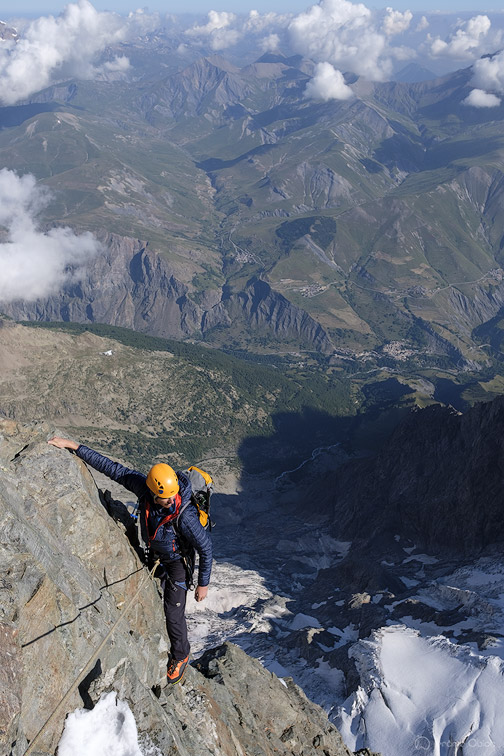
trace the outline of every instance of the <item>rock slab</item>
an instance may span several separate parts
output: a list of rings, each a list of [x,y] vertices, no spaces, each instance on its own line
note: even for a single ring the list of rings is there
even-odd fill
[[[34,751],[39,756],[52,756],[57,750],[66,714],[83,706],[92,707],[103,694],[115,690],[119,698],[127,701],[135,717],[139,733],[168,756],[351,756],[336,729],[330,724],[322,709],[309,701],[293,682],[280,680],[231,643],[209,651],[187,671],[184,681],[173,689],[164,689],[167,642],[158,584],[148,576],[128,540],[124,523],[111,517],[86,466],[76,457],[45,443],[55,430],[47,425],[27,426],[0,418],[0,754],[21,756],[69,689],[122,612],[141,586],[139,599],[120,622],[91,671],[44,732]]]

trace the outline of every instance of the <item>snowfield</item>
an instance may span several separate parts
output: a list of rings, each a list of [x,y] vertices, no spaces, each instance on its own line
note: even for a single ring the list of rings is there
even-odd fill
[[[392,626],[378,630],[372,639],[359,641],[352,649],[361,678],[361,687],[341,707],[338,723],[346,743],[353,751],[365,746],[389,756],[399,756],[403,754],[431,754],[435,756],[451,756],[466,754],[477,756],[499,756],[503,753],[504,735],[504,718],[501,713],[504,700],[504,663],[496,657],[482,657],[463,646],[458,646],[442,636],[423,638],[419,632],[403,626]]]
[[[504,562],[486,557],[435,581],[419,579],[412,595],[426,606],[446,611],[462,605],[470,612],[468,620],[446,627],[406,616],[375,631],[369,639],[358,640],[358,628],[329,626],[325,629],[334,636],[334,649],[346,641],[351,643],[349,654],[355,661],[360,678],[359,689],[349,697],[345,696],[344,675],[320,657],[310,665],[296,649],[289,650],[284,640],[290,631],[305,629],[313,639],[323,628],[315,613],[328,602],[311,605],[312,614],[289,611],[289,599],[278,585],[278,592],[269,591],[263,576],[253,570],[243,570],[230,563],[216,563],[210,604],[206,606],[189,602],[189,621],[194,645],[200,650],[227,639],[237,643],[279,676],[290,676],[303,687],[307,695],[326,709],[339,728],[348,747],[353,750],[366,747],[389,756],[504,756],[504,643],[500,635],[504,635]],[[457,643],[457,636],[468,630],[495,633],[495,639],[480,651],[475,642]],[[405,561],[423,566],[436,564],[436,559],[425,554],[411,555]],[[321,652],[332,649],[318,642]],[[441,634],[450,630],[452,640]],[[371,601],[381,601],[379,593]]]

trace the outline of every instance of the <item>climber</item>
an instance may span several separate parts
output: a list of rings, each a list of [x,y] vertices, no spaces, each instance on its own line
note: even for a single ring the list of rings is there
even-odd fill
[[[199,555],[198,583],[195,592],[196,601],[203,601],[207,595],[212,563],[212,544],[208,531],[202,527],[196,508],[192,506],[184,506],[191,498],[191,483],[183,472],[175,472],[169,465],[162,463],[154,465],[146,476],[142,473],[125,467],[88,447],[65,438],[55,436],[47,442],[57,448],[72,450],[86,463],[135,494],[139,501],[139,538],[146,552],[160,559],[162,572],[160,576],[163,589],[166,626],[171,646],[167,666],[167,679],[170,684],[178,683],[183,677],[189,658],[190,651],[185,614],[187,587],[186,570],[183,557],[190,551],[196,550]]]

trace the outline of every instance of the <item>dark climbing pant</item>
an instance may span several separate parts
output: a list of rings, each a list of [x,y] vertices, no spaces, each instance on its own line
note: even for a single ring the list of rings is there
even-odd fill
[[[178,661],[184,659],[189,655],[190,649],[187,633],[187,626],[185,612],[187,591],[185,587],[186,575],[183,562],[179,560],[163,564],[167,576],[163,578],[164,602],[164,607],[167,631],[171,646],[170,652],[173,659]]]

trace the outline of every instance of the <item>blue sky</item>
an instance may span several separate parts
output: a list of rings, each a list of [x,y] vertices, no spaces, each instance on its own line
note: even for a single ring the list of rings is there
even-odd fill
[[[165,13],[174,12],[205,13],[212,9],[238,12],[245,12],[251,9],[255,9],[262,13],[270,11],[298,13],[315,3],[304,0],[252,0],[246,5],[233,0],[150,0],[146,3],[141,0],[94,0],[92,4],[98,10],[109,10],[121,13],[125,13],[143,6],[149,10]],[[367,2],[363,1],[369,8],[379,8],[390,6],[397,10],[409,9],[414,12],[439,10],[445,12],[470,11],[481,13],[488,11],[498,11],[503,9],[502,0],[486,0],[479,8],[477,0],[405,0],[377,2]],[[7,18],[27,14],[34,15],[57,14],[62,11],[68,1],[62,0],[0,0],[0,18]]]

